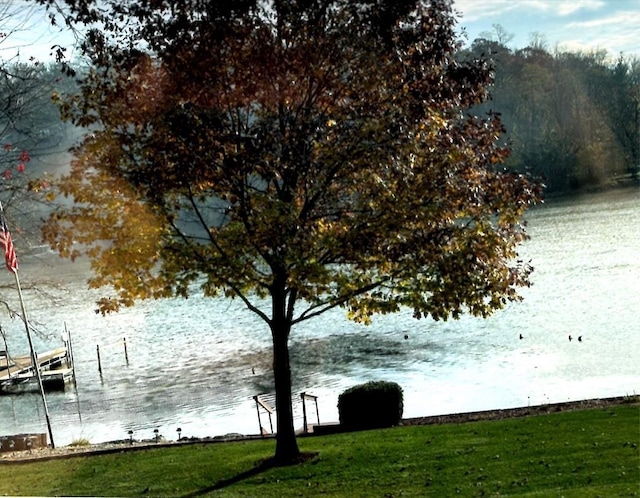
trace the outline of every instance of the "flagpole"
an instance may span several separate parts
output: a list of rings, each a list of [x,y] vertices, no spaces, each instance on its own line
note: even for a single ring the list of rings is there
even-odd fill
[[[33,346],[29,324],[19,279],[18,272],[18,264],[11,236],[8,230],[2,204],[0,201],[0,246],[4,247],[5,260],[7,268],[10,272],[14,274],[21,306],[23,319],[30,349],[32,367],[36,375],[43,404],[49,436],[51,443],[51,447],[55,449],[55,446],[48,409],[38,358]]]
[[[44,408],[45,415],[49,436],[51,443],[51,447],[55,448],[52,429],[48,409],[40,368],[36,353],[34,349],[30,331],[29,323],[27,315],[17,270],[14,274],[20,301],[24,323],[29,344],[31,356],[32,366],[35,371]]]

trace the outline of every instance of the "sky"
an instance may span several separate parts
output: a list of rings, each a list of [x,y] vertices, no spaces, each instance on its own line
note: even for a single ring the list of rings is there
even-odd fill
[[[466,31],[467,45],[483,34],[492,32],[494,25],[499,25],[514,38],[507,45],[512,49],[524,48],[530,43],[532,33],[538,33],[545,42],[547,50],[590,51],[605,50],[614,60],[620,54],[640,57],[640,0],[454,0],[454,9],[459,13],[458,26]],[[51,27],[45,12],[26,0],[0,0],[0,32],[13,31],[9,37],[0,38],[0,57],[5,60],[13,59],[18,52],[23,62],[32,56],[43,62],[51,60],[51,46],[57,44],[70,47],[68,54],[72,56],[73,37],[63,29]]]
[[[626,56],[640,57],[640,0],[454,0],[454,9],[460,13],[459,26],[465,28],[469,43],[485,32],[491,32],[495,24],[499,25],[508,33],[513,35],[511,42],[507,43],[508,48],[517,49],[526,47],[531,40],[531,33],[537,33],[543,36],[548,51],[557,49],[574,52],[580,51],[587,52],[606,50],[612,58],[616,58],[622,53]]]
[[[0,60],[16,62],[16,61],[27,62],[31,57],[40,62],[49,62],[55,60],[51,46],[60,45],[67,48],[71,56],[76,39],[64,26],[56,27],[52,26],[47,13],[43,7],[37,4],[32,0],[0,0],[0,35]]]

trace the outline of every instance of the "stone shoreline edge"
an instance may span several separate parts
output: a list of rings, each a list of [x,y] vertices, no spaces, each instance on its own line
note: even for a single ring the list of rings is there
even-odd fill
[[[178,441],[136,441],[132,443],[127,441],[116,441],[85,446],[68,446],[56,448],[40,448],[30,452],[26,451],[0,454],[0,465],[30,463],[38,461],[127,452],[184,445],[206,444],[271,438],[275,436],[229,434],[231,435],[201,438],[184,438]],[[604,408],[621,405],[636,405],[640,408],[640,395],[632,395],[555,403],[514,408],[489,410],[422,417],[406,418],[401,421],[400,426],[447,424],[506,419],[598,408]],[[302,437],[310,437],[347,431],[338,422],[315,426],[313,432],[298,435]]]
[[[627,404],[636,404],[640,405],[640,395],[633,395],[564,402],[505,409],[490,410],[446,415],[424,417],[404,419],[401,425],[422,425],[452,423],[469,422],[487,420],[496,420],[554,413],[575,410],[583,410],[597,408],[602,408]]]

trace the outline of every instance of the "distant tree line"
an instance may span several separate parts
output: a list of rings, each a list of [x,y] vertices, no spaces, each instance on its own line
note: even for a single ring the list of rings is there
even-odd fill
[[[10,144],[14,147],[29,151],[30,157],[44,159],[52,153],[57,153],[69,147],[68,125],[61,120],[59,107],[55,102],[58,95],[76,91],[75,81],[62,73],[61,66],[57,64],[41,64],[29,62],[0,66],[0,137],[3,145]]]
[[[42,244],[38,228],[41,223],[43,213],[49,211],[49,205],[53,200],[50,183],[54,177],[67,169],[71,157],[69,150],[80,131],[61,119],[59,107],[55,102],[57,96],[75,91],[76,85],[73,79],[64,75],[59,64],[44,64],[31,61],[4,63],[0,64],[0,201],[7,212],[14,238],[20,239],[21,250],[26,246],[34,247]]]
[[[495,65],[495,82],[490,90],[492,99],[475,110],[485,112],[491,110],[499,113],[507,132],[505,136],[512,151],[505,165],[514,170],[527,173],[543,179],[549,193],[568,192],[592,188],[638,182],[640,165],[640,60],[636,57],[620,57],[612,63],[605,51],[587,53],[549,52],[539,37],[527,48],[512,50],[505,45],[512,38],[498,26],[494,26],[496,36],[477,39],[463,55],[467,58],[490,54]]]
[[[490,89],[491,99],[472,110],[476,115],[491,111],[498,112],[506,130],[505,139],[512,153],[503,166],[543,179],[548,193],[565,193],[573,191],[639,181],[640,169],[640,58],[621,56],[612,63],[605,51],[588,53],[550,52],[539,39],[524,49],[513,49],[506,47],[512,36],[496,25],[494,36],[476,39],[469,48],[460,53],[463,59],[491,55],[495,71],[495,81]],[[76,91],[75,81],[62,73],[59,64],[4,63],[0,71],[0,137],[3,147],[10,143],[16,151],[27,150],[33,161],[29,166],[32,172],[56,172],[65,161],[67,151],[80,132],[61,120],[58,106],[54,102],[58,95]],[[15,158],[5,153],[0,159],[1,173],[16,166]]]

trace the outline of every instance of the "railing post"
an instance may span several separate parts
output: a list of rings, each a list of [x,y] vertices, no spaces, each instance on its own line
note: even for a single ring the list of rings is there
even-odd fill
[[[256,408],[259,425],[259,432],[262,436],[263,433],[261,421],[260,416],[259,405],[258,401],[258,397],[257,395],[253,396],[253,397],[256,404]]]
[[[306,402],[305,398],[306,394],[307,393],[303,392],[301,394],[303,413],[303,430],[305,434],[308,433],[307,417],[306,408]]]
[[[303,415],[304,433],[308,433],[308,425],[306,405],[306,399],[308,398],[312,399],[315,403],[317,422],[319,426],[320,423],[317,396],[309,394],[305,392],[301,392],[301,396],[303,408]]]
[[[256,407],[259,424],[260,430],[261,435],[264,435],[263,428],[261,423],[260,410],[260,405],[268,413],[270,425],[271,434],[274,434],[272,418],[273,409],[265,402],[260,399],[259,395],[252,396],[256,403]]]

